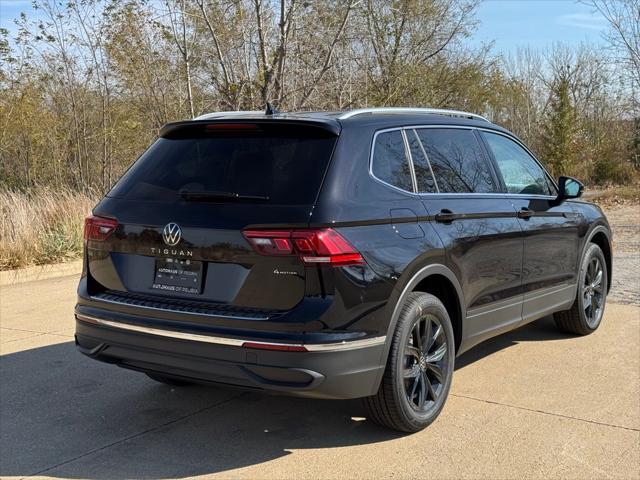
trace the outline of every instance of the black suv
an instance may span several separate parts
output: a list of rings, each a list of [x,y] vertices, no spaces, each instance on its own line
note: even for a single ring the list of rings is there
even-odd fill
[[[583,187],[577,180],[562,176],[557,184],[515,135],[477,115],[449,110],[386,108],[338,112],[284,113],[234,112],[212,114],[163,126],[159,138],[133,165],[86,219],[84,267],[75,310],[77,347],[92,358],[146,373],[150,378],[173,385],[209,382],[318,398],[345,399],[363,397],[373,420],[396,430],[417,431],[435,420],[449,393],[456,356],[484,340],[552,313],[560,329],[582,335],[595,331],[601,321],[611,278],[611,231],[600,208],[579,200]]]

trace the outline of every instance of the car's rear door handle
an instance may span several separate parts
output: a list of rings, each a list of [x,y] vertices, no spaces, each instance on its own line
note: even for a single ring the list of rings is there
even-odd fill
[[[522,207],[518,214],[517,213],[518,218],[528,219],[534,215],[535,213],[534,211],[526,207]]]
[[[449,223],[453,221],[456,217],[456,214],[455,214],[451,211],[447,209],[442,209],[439,213],[435,215],[435,221],[438,222],[445,223]]]

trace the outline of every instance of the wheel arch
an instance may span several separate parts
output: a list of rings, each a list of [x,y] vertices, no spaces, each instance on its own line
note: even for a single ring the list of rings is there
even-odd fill
[[[598,225],[590,232],[582,248],[580,259],[584,259],[584,253],[591,242],[598,245],[604,254],[607,271],[607,294],[610,290],[612,282],[612,261],[611,238],[610,232],[604,225]]]
[[[453,281],[448,277],[440,273],[432,273],[419,281],[412,290],[412,292],[418,291],[431,294],[438,298],[444,305],[450,317],[454,333],[455,349],[458,351],[462,341],[462,306],[460,300],[460,295]]]
[[[386,365],[395,328],[403,305],[409,295],[415,291],[430,293],[438,297],[445,305],[452,321],[456,346],[456,352],[463,338],[463,320],[466,312],[462,288],[455,274],[446,266],[442,264],[431,264],[420,268],[401,286],[400,293],[395,302],[390,304],[392,308],[387,334],[387,338],[380,365]],[[445,299],[441,298],[437,293],[446,295]],[[378,380],[378,385],[382,378],[382,372]]]

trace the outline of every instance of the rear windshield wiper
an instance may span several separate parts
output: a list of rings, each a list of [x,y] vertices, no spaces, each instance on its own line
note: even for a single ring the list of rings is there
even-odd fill
[[[269,196],[247,195],[231,192],[209,191],[193,191],[183,190],[178,193],[184,200],[191,201],[211,201],[215,200],[232,201],[269,201]]]

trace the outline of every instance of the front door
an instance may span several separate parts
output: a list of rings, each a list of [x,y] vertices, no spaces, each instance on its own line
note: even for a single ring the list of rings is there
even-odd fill
[[[579,218],[569,202],[557,203],[557,189],[544,170],[531,154],[514,140],[504,135],[483,131],[481,135],[494,158],[499,173],[508,193],[507,197],[517,212],[519,222],[524,234],[524,247],[522,275],[522,287],[524,295],[523,312],[523,322],[531,321],[557,309],[570,306],[575,296],[575,287],[578,268],[579,236],[578,237]]]

